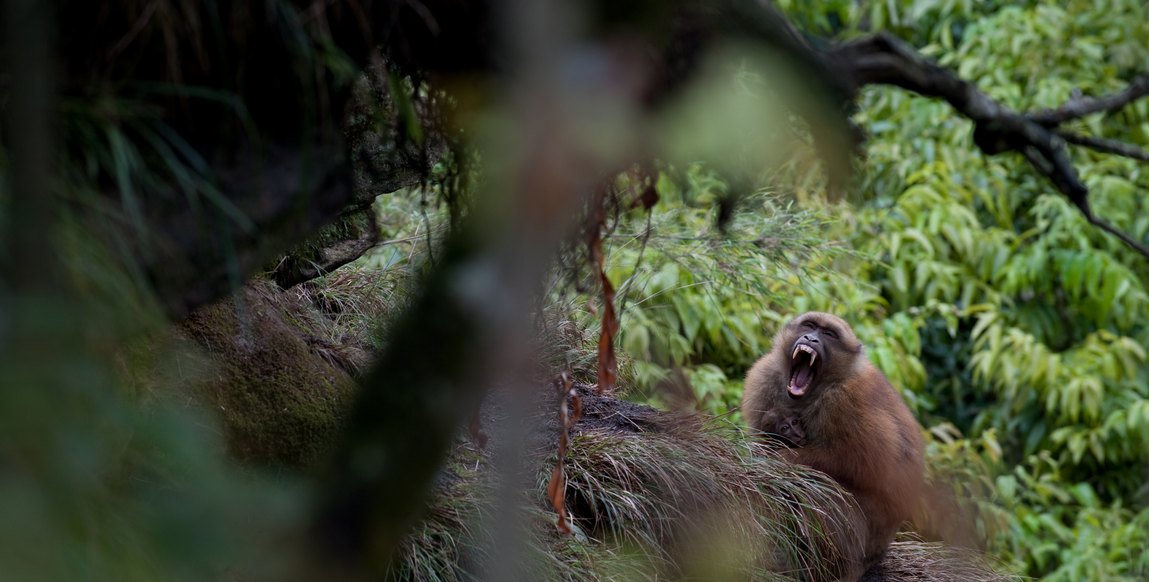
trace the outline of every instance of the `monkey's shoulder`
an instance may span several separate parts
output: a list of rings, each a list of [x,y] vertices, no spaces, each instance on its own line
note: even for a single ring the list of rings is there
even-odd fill
[[[867,413],[873,415],[872,422],[880,427],[880,432],[886,437],[880,440],[880,445],[887,450],[888,457],[907,463],[920,464],[923,454],[924,445],[919,424],[899,392],[878,369],[872,366],[872,381],[868,382],[870,389],[868,396],[870,403],[863,407]]]
[[[921,448],[921,437],[917,422],[897,390],[881,371],[867,362],[853,377],[836,391],[837,397],[809,410],[814,417],[809,422],[823,427],[833,446],[850,450],[863,447],[896,453],[900,456]]]
[[[850,392],[856,399],[855,404],[860,411],[881,411],[895,415],[903,421],[908,417],[913,422],[913,416],[900,393],[883,373],[877,368],[867,362],[854,381],[855,386]]]

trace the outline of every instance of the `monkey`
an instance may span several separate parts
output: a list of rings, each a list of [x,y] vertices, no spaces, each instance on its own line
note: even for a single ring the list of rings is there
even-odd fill
[[[920,498],[924,478],[924,443],[918,423],[888,379],[870,363],[850,326],[842,319],[829,313],[809,312],[792,319],[775,336],[771,351],[757,361],[747,374],[741,408],[745,420],[752,429],[769,434],[782,434],[798,446],[784,450],[783,457],[826,473],[852,494],[860,511],[852,525],[862,533],[862,546],[848,551],[845,579],[855,580],[880,561],[901,524],[911,518]]]
[[[761,426],[770,428],[772,435],[780,437],[787,445],[795,447],[803,446],[806,442],[806,434],[797,415],[793,413],[787,414],[780,407],[763,413]]]

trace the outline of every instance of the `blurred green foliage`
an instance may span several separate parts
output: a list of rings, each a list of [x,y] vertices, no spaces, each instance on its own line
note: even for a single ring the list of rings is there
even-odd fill
[[[1049,580],[1143,579],[1149,575],[1149,512],[1146,508],[1149,447],[1149,274],[1146,261],[1088,222],[1019,156],[985,157],[971,142],[971,125],[945,105],[896,89],[866,89],[854,120],[869,133],[860,177],[848,203],[829,201],[798,172],[766,174],[766,190],[748,197],[725,234],[715,230],[712,200],[730,188],[702,165],[664,166],[649,236],[644,240],[645,216],[626,216],[609,241],[609,275],[629,301],[622,317],[621,348],[630,358],[640,397],[659,397],[657,386],[679,368],[690,380],[700,408],[724,414],[738,403],[743,373],[769,346],[778,324],[803,310],[831,310],[852,322],[871,359],[892,379],[930,433],[931,467],[968,491],[985,492],[979,520],[993,551],[1019,572]],[[1149,71],[1149,7],[1138,0],[1012,3],[987,1],[848,2],[780,2],[800,24],[815,32],[848,36],[863,30],[887,29],[912,42],[1011,108],[1034,110],[1060,106],[1078,90],[1087,95],[1120,90],[1133,75]],[[1149,174],[1139,162],[1078,150],[1072,157],[1089,188],[1095,212],[1142,241],[1149,233]],[[1075,130],[1149,148],[1149,102],[1143,100],[1115,114],[1091,116],[1073,124]]]

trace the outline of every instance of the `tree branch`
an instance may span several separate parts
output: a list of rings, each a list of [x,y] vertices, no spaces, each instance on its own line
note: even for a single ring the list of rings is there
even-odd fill
[[[271,277],[280,287],[285,289],[327,274],[361,257],[378,242],[378,229],[371,205],[360,207],[352,206],[332,223],[322,227],[319,234],[289,253],[271,272]]]
[[[1149,95],[1149,75],[1144,75],[1136,78],[1122,91],[1111,95],[1094,98],[1072,99],[1058,109],[1041,111],[1029,114],[1029,118],[1038,123],[1048,126],[1054,126],[1095,113],[1117,111],[1132,102]]]
[[[1093,214],[1088,201],[1089,191],[1080,178],[1068,155],[1067,141],[1088,148],[1140,160],[1149,160],[1149,154],[1131,145],[1111,140],[1083,136],[1058,129],[1061,123],[1093,113],[1116,110],[1139,98],[1149,95],[1149,76],[1140,77],[1119,93],[1099,98],[1073,100],[1056,110],[1025,114],[1010,110],[952,72],[933,63],[910,46],[890,34],[882,32],[840,45],[827,53],[827,57],[849,81],[854,91],[866,85],[881,84],[896,86],[927,96],[945,100],[959,113],[974,122],[974,142],[985,154],[994,155],[1012,151],[1020,153],[1083,213],[1090,223],[1111,234],[1149,260],[1149,247],[1117,229]]]
[[[1149,152],[1130,144],[1116,140],[1091,136],[1087,136],[1068,131],[1060,130],[1056,133],[1069,143],[1102,152],[1138,160],[1149,162]]]

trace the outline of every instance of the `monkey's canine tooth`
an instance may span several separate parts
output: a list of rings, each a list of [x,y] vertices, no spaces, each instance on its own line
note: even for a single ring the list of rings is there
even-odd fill
[[[817,358],[817,354],[815,351],[811,351],[811,359],[810,363],[811,367],[815,364]]]

